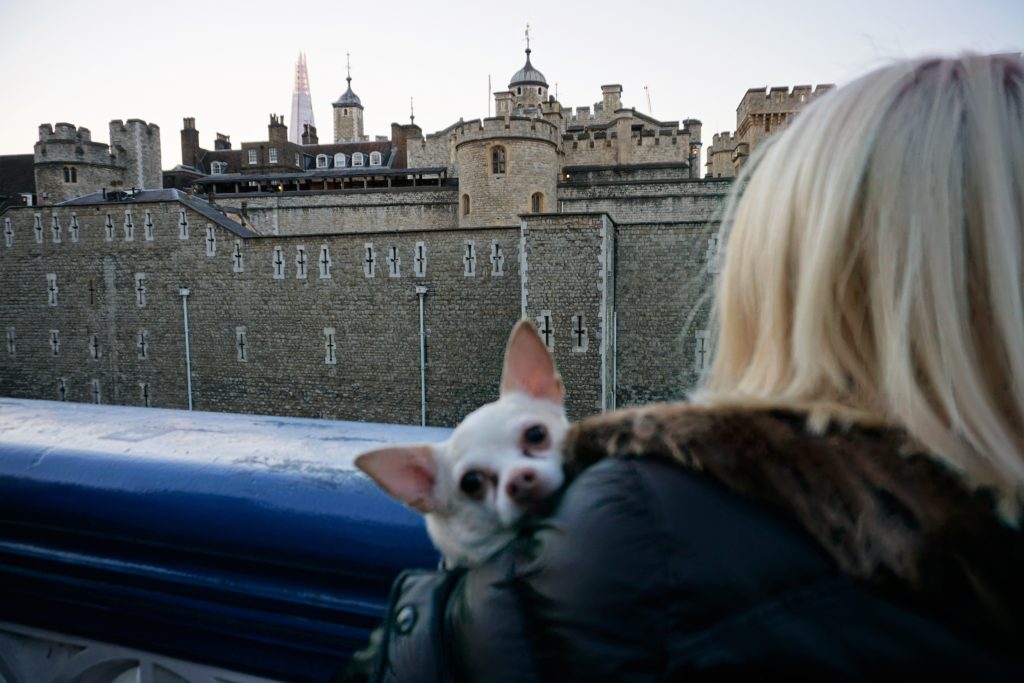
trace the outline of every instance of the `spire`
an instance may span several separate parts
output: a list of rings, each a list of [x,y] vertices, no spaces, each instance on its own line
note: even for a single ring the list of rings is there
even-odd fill
[[[303,131],[306,124],[315,129],[315,124],[312,106],[305,52],[300,52],[298,58],[295,69],[295,79],[289,131],[289,140],[294,143],[301,144]]]
[[[410,124],[414,124],[415,117],[414,112],[414,104],[413,97],[410,97]]]

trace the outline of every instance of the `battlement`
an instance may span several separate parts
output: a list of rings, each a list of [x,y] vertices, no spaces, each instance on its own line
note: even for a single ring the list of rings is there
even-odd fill
[[[739,137],[732,131],[725,131],[713,134],[712,142],[712,146],[717,151],[726,148],[734,148],[739,141]]]
[[[64,122],[59,122],[54,125],[48,123],[39,125],[39,142],[54,142],[59,141],[81,143],[87,143],[91,142],[91,133],[89,129],[84,127],[79,128],[70,123]]]
[[[154,123],[148,123],[140,119],[132,118],[123,123],[120,119],[110,121],[109,127],[112,143],[116,137],[137,131],[144,133],[149,136],[159,135],[159,126]],[[194,128],[194,119],[192,119],[192,124]]]
[[[810,85],[778,86],[748,89],[737,108],[738,120],[749,114],[784,112],[792,112],[798,110],[817,97],[835,88],[835,84],[820,84],[814,87]]]
[[[454,128],[453,133],[456,145],[474,141],[505,137],[530,138],[548,141],[555,145],[560,137],[558,125],[543,119],[520,117],[493,117],[462,122]]]

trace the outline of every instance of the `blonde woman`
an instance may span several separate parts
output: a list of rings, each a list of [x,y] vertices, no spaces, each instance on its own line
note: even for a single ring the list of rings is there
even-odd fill
[[[1024,681],[1024,536],[1021,529],[1024,471],[1024,64],[1018,54],[909,61],[883,68],[814,102],[752,162],[737,184],[723,221],[726,254],[716,298],[717,352],[707,383],[689,405],[664,405],[610,413],[574,426],[565,453],[576,476],[552,516],[488,565],[446,584],[445,614],[408,633],[389,632],[386,660],[392,671],[420,670],[473,680],[647,680],[815,678],[834,680],[906,676]],[[394,609],[417,603],[416,591],[399,587]]]

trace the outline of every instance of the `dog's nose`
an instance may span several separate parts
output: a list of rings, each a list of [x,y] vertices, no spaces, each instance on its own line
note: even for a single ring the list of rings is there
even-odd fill
[[[528,467],[511,472],[505,486],[506,493],[510,499],[517,503],[522,503],[538,499],[545,494],[544,488],[536,471]]]

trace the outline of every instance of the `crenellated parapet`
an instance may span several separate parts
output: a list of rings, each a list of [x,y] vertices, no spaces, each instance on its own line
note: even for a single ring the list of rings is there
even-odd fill
[[[492,140],[496,138],[515,138],[547,141],[556,146],[560,139],[559,129],[557,125],[544,119],[511,116],[507,118],[499,117],[480,119],[463,122],[451,130],[457,147],[466,143],[483,140]]]
[[[815,87],[810,85],[778,86],[748,89],[737,108],[737,124],[747,115],[777,113],[794,113],[821,95],[835,88],[835,84],[820,84]]]
[[[39,126],[39,138],[34,147],[34,166],[37,194],[42,204],[56,203],[106,188],[111,189],[132,187],[154,189],[162,187],[161,157],[159,127],[140,119],[112,120],[109,125],[110,144],[94,142],[89,129],[65,122],[59,122],[53,125],[46,123]]]

